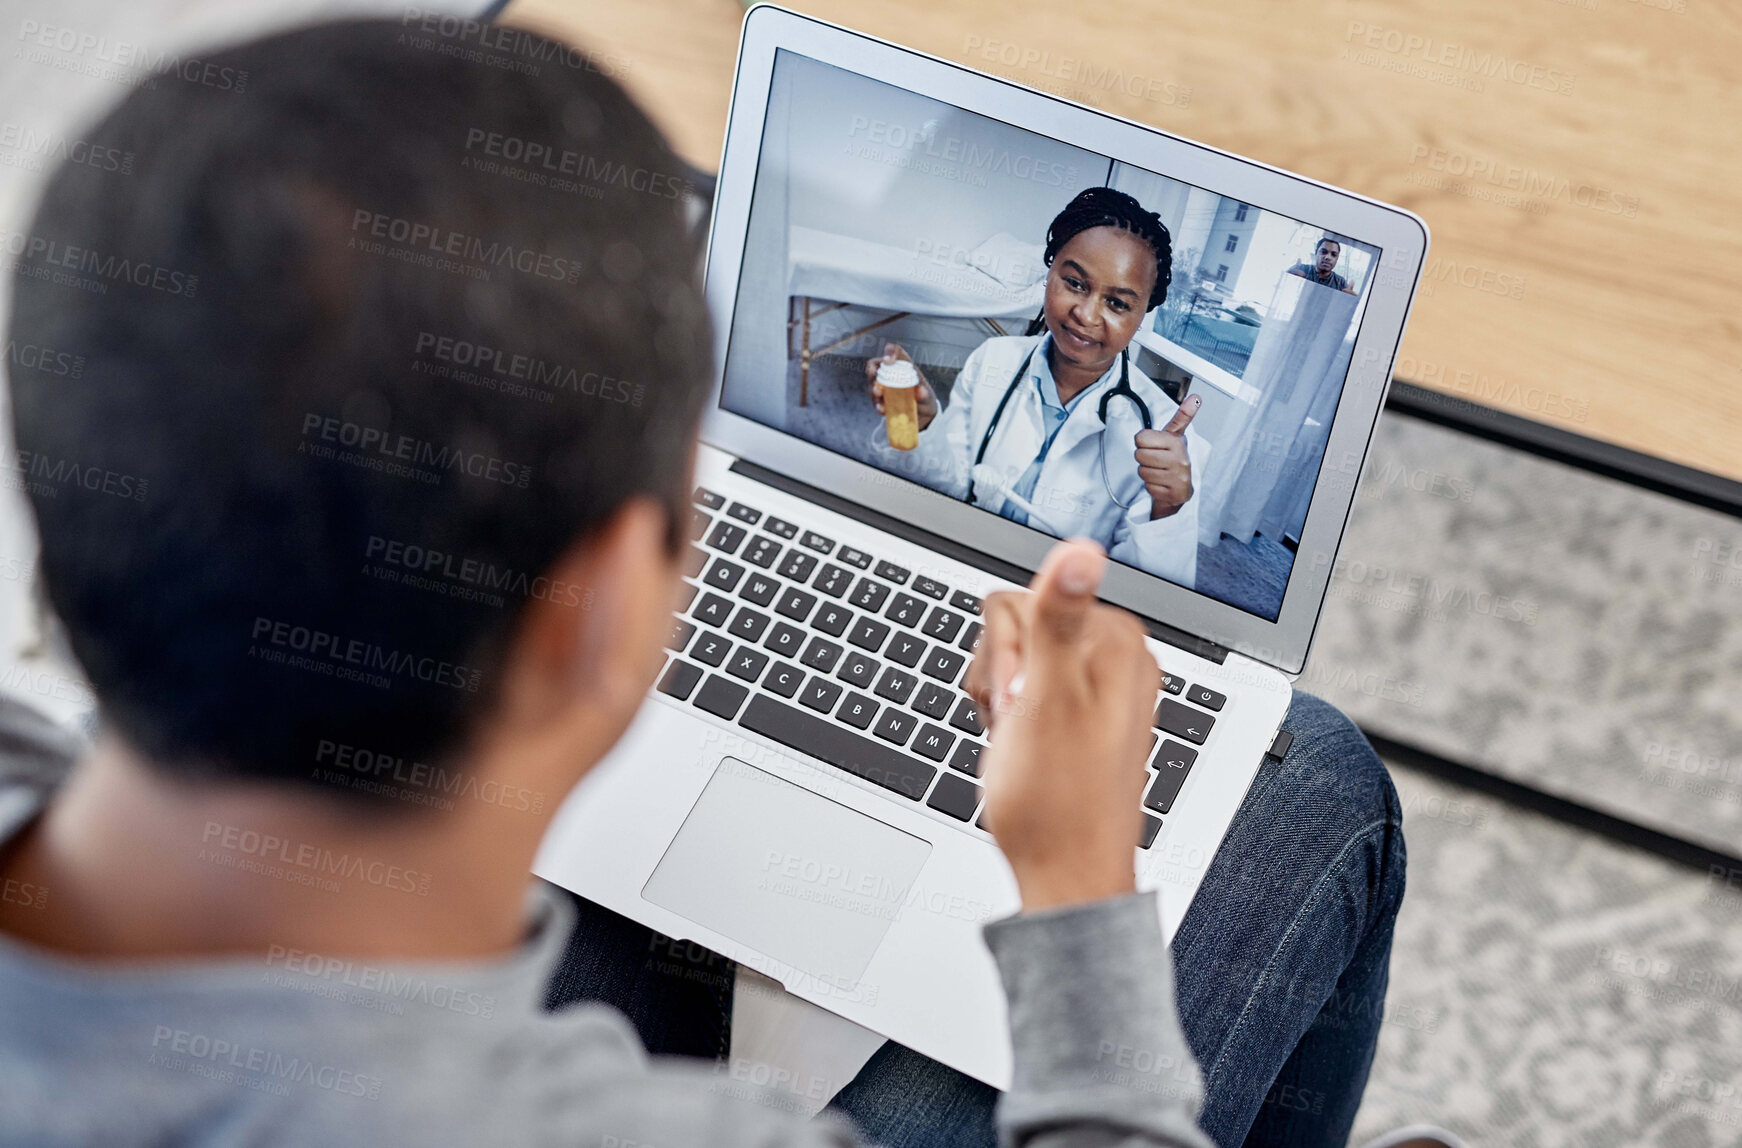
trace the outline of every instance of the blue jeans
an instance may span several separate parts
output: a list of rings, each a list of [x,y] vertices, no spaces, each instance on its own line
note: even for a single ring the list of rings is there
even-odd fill
[[[1359,731],[1334,706],[1298,692],[1283,726],[1295,736],[1285,761],[1263,764],[1172,943],[1179,1017],[1206,1080],[1201,1127],[1218,1145],[1332,1145],[1345,1143],[1365,1086],[1382,1020],[1394,919],[1404,891],[1405,852],[1399,802],[1385,768]],[[582,920],[549,993],[551,1008],[579,1000],[602,1000],[626,1012],[653,1053],[723,1058],[729,1036],[733,964],[699,946],[675,942],[577,898]],[[830,1105],[885,1148],[994,1145],[995,1089],[888,1041]]]

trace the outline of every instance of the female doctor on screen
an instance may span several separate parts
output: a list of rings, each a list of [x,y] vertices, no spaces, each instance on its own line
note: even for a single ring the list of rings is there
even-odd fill
[[[1195,586],[1197,538],[1193,475],[1208,455],[1209,443],[1188,429],[1202,402],[1194,395],[1178,406],[1131,362],[1128,347],[1147,313],[1163,302],[1171,277],[1171,240],[1166,227],[1131,196],[1108,187],[1092,187],[1078,194],[1049,226],[1043,258],[1048,269],[1043,310],[1023,336],[989,338],[969,355],[943,410],[922,373],[919,388],[919,446],[899,469],[926,485],[1059,537],[1088,536],[1101,542],[1112,558],[1189,587]],[[911,359],[906,350],[890,342],[881,357],[866,362],[872,394],[880,413],[885,406],[875,373],[886,362]]]

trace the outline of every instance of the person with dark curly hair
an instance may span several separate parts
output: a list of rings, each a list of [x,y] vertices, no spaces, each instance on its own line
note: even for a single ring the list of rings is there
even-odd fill
[[[1193,473],[1204,465],[1210,444],[1188,428],[1202,401],[1194,395],[1177,404],[1130,361],[1129,346],[1146,315],[1165,300],[1171,277],[1171,236],[1159,217],[1129,195],[1109,187],[1089,187],[1080,193],[1051,221],[1043,255],[1048,270],[1043,308],[1023,336],[992,337],[969,354],[946,405],[920,372],[915,477],[931,487],[1059,537],[1088,537],[1099,541],[1113,558],[1190,587],[1195,583],[1197,530]],[[866,365],[874,401],[881,413],[885,399],[876,372],[889,362],[912,359],[903,347],[891,342]]]

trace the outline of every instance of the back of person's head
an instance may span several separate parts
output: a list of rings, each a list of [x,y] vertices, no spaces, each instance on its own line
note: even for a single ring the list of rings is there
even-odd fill
[[[170,73],[139,85],[90,135],[131,159],[131,171],[64,163],[18,247],[11,344],[48,352],[8,356],[20,469],[41,533],[41,576],[110,726],[163,767],[199,774],[313,783],[323,751],[339,745],[426,763],[451,761],[488,707],[517,617],[537,597],[585,609],[586,589],[545,580],[552,563],[635,495],[653,495],[670,509],[674,553],[687,519],[687,456],[709,375],[711,340],[681,198],[684,168],[634,104],[581,54],[521,32],[480,39],[381,21],[316,26],[211,54],[194,74]]]

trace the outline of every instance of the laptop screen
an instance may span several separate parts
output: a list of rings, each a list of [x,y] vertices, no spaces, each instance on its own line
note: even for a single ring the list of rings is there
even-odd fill
[[[1095,537],[1115,560],[1270,621],[1277,620],[1381,250],[1369,243],[782,49],[776,57],[720,394],[723,408],[1053,537]]]

